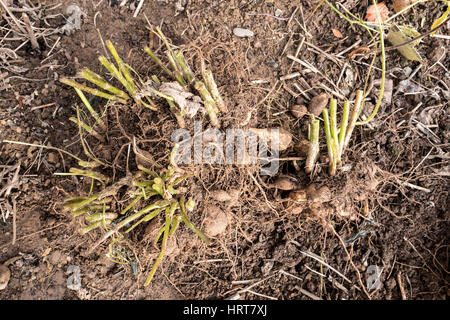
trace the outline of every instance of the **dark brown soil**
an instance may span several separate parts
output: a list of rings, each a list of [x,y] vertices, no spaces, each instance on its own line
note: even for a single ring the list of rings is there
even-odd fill
[[[396,50],[387,51],[387,77],[393,81],[393,102],[384,105],[370,125],[357,127],[342,163],[349,169],[330,178],[323,157],[313,176],[296,170],[291,161],[280,161],[280,174],[295,176],[301,189],[313,182],[331,188],[332,202],[345,201],[349,216],[334,215],[318,217],[312,209],[296,214],[285,208],[286,193],[265,187],[275,178],[259,177],[257,168],[246,166],[191,166],[194,175],[188,182],[188,193],[198,204],[192,215],[193,223],[202,229],[208,205],[218,205],[230,218],[226,232],[207,246],[184,225],[179,228],[174,251],[166,257],[149,287],[142,285],[157,253],[144,227],[129,237],[128,244],[139,262],[137,273],[128,265],[115,264],[105,257],[106,246],[98,247],[92,255],[84,254],[102,234],[98,231],[81,236],[77,231],[81,223],[61,208],[64,199],[89,191],[89,182],[53,175],[67,170],[76,162],[55,151],[8,143],[0,143],[0,172],[20,162],[20,183],[5,200],[0,198],[1,209],[16,202],[16,241],[13,245],[13,218],[0,219],[0,264],[14,257],[20,257],[10,265],[11,279],[6,289],[0,292],[0,299],[224,299],[239,293],[241,299],[311,299],[304,290],[323,299],[443,299],[448,295],[449,197],[449,74],[448,39],[426,36],[418,46],[424,63],[406,61]],[[0,138],[57,147],[83,157],[77,126],[67,119],[77,115],[74,106],[81,103],[74,90],[57,81],[61,76],[72,76],[83,67],[102,73],[97,57],[106,54],[102,41],[111,40],[124,60],[144,78],[161,72],[143,50],[145,46],[157,47],[145,17],[183,50],[190,64],[198,71],[201,57],[210,65],[230,112],[221,118],[223,128],[282,127],[293,134],[295,143],[307,134],[307,117],[296,120],[289,111],[294,104],[307,104],[307,100],[291,85],[297,81],[310,96],[324,92],[320,84],[331,85],[320,76],[306,71],[286,56],[294,54],[302,38],[306,37],[298,58],[312,64],[336,84],[342,70],[324,54],[311,49],[309,42],[333,57],[360,40],[360,46],[371,46],[370,36],[363,28],[348,23],[324,4],[314,11],[319,1],[245,1],[187,0],[184,11],[176,14],[174,1],[145,1],[137,19],[127,5],[121,9],[116,1],[74,1],[85,14],[81,30],[68,35],[56,34],[47,37],[47,42],[53,45],[60,36],[60,41],[47,57],[51,47],[39,38],[40,50],[33,50],[29,42],[16,52],[19,57],[8,65],[0,62],[0,73],[8,72],[10,88],[0,91]],[[117,160],[116,179],[125,176],[128,136],[136,136],[141,143],[139,147],[150,152],[154,158],[166,163],[172,144],[170,138],[177,125],[166,105],[156,112],[131,106],[113,106],[108,114],[110,125],[107,143],[100,144],[91,139],[96,154],[109,161]],[[396,22],[417,27],[419,32],[426,32],[443,10],[441,2],[419,4]],[[353,70],[355,80],[349,91],[363,88],[372,55],[359,55],[354,60],[346,59],[342,58]],[[418,94],[408,95],[396,91],[408,68],[418,71],[410,78],[437,95]],[[211,190],[240,190],[238,201],[218,203],[211,196]],[[69,264],[81,269],[81,290],[75,291],[67,288]],[[369,290],[367,284],[372,266],[382,268],[379,289]],[[376,69],[370,80],[375,83],[367,102],[375,106],[381,73]],[[231,32],[236,26],[254,31],[254,38],[238,38]],[[355,4],[351,13],[363,16],[368,5],[367,1],[345,1]],[[54,29],[65,24],[62,15],[40,24]],[[302,79],[279,81],[280,77],[299,70]],[[298,152],[292,146],[281,154],[281,158],[298,157]],[[4,187],[14,171],[0,176],[0,190]],[[361,231],[365,221],[367,233],[355,241],[346,241]],[[17,48],[21,41],[2,42],[4,48]],[[103,108],[106,102],[96,98],[92,102],[96,108]],[[304,253],[313,253],[328,264],[323,265]],[[65,14],[65,4],[53,10],[52,14]],[[264,280],[247,291],[241,290],[260,280]],[[325,141],[321,141],[321,154],[326,155]],[[448,23],[438,33],[449,34]],[[343,39],[336,38],[333,28],[343,34]],[[279,17],[275,16],[276,9],[283,10]]]

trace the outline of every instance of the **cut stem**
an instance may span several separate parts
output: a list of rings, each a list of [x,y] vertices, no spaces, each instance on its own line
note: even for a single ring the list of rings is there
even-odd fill
[[[206,85],[206,86],[215,102],[220,112],[226,113],[229,111],[228,110],[219,92],[211,70],[207,69],[209,70],[204,70],[202,73],[203,79]]]
[[[149,54],[153,61],[160,66],[163,71],[168,75],[172,77],[173,75],[172,73],[161,61],[150,49],[149,47],[145,47],[144,49],[147,54]]]
[[[92,94],[109,100],[117,101],[124,104],[127,102],[123,99],[114,95],[109,94],[101,91],[97,89],[91,88],[81,84],[71,79],[70,79],[63,77],[60,80],[60,82],[73,87],[73,88],[81,90]]]
[[[134,83],[133,79],[130,74],[126,66],[118,54],[115,48],[110,40],[106,40],[106,45],[110,51],[116,61],[116,62],[119,67],[120,72],[122,73],[129,84],[133,89],[134,93],[136,90],[136,86]]]
[[[315,119],[313,115],[311,115],[311,120],[309,128],[309,134],[310,146],[307,155],[307,157],[305,165],[305,171],[306,173],[310,173],[314,169],[315,163],[318,157],[319,151],[319,133],[320,125],[319,120]]]
[[[331,99],[330,104],[330,128],[332,140],[332,147],[333,151],[336,150],[334,153],[336,159],[336,161],[338,165],[341,161],[341,154],[336,151],[339,150],[338,141],[337,120],[337,100],[335,99]]]
[[[194,80],[194,75],[191,69],[187,63],[186,62],[183,53],[180,51],[176,51],[174,55],[174,57],[176,61],[180,67],[182,71],[185,78],[189,84],[193,82]]]
[[[358,116],[362,108],[364,97],[364,92],[361,90],[357,90],[353,109],[350,117],[350,121],[346,132],[344,142],[343,140],[342,152],[344,152],[349,142],[353,131],[355,127]]]
[[[195,84],[195,89],[197,90],[201,97],[204,103],[204,106],[209,115],[212,125],[216,127],[216,128],[220,128],[220,126],[215,109],[215,103],[204,83],[205,82],[197,81]]]
[[[104,78],[92,71],[87,68],[86,68],[79,72],[79,76],[95,84],[103,89],[108,91],[121,98],[125,100],[129,100],[129,96],[123,91],[109,84]]]

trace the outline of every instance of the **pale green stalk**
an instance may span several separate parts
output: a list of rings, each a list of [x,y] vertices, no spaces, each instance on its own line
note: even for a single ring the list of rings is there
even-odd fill
[[[339,154],[342,156],[344,140],[347,130],[348,123],[349,119],[349,101],[345,101],[344,103],[343,112],[341,123],[341,127],[340,127],[338,140],[339,144]]]
[[[115,59],[120,71],[128,82],[130,86],[131,88],[132,86],[134,93],[136,90],[136,86],[133,79],[128,71],[127,67],[126,66],[118,54],[116,50],[111,41],[107,40],[106,45]]]
[[[134,99],[135,94],[136,94],[134,86],[128,82],[128,81],[123,75],[106,57],[102,56],[101,55],[98,59],[111,74],[124,86]]]
[[[319,120],[315,119],[312,115],[311,118],[309,133],[310,147],[307,154],[307,157],[305,165],[305,171],[306,173],[310,173],[314,169],[315,163],[318,157],[319,151],[319,136],[320,124]]]
[[[88,110],[100,126],[103,131],[106,131],[107,128],[105,124],[101,118],[98,114],[93,108],[86,97],[80,89],[76,88],[75,89],[75,90]],[[81,121],[78,115],[78,121]]]
[[[216,105],[220,111],[227,114],[228,110],[219,92],[211,70],[207,69],[209,70],[204,70],[204,72],[202,72],[203,79],[209,92],[210,92],[212,97],[214,100]]]
[[[101,88],[108,91],[121,98],[125,100],[129,100],[129,96],[123,91],[115,87],[110,84],[103,78],[99,75],[93,72],[87,68],[86,68],[79,72],[79,76],[95,84]]]
[[[204,106],[210,118],[211,124],[217,128],[220,128],[220,124],[217,118],[217,115],[215,111],[215,103],[204,83],[198,80],[195,84],[195,89],[197,90],[201,97],[204,103]]]
[[[144,49],[147,54],[149,54],[153,61],[161,67],[163,71],[169,75],[169,76],[173,76],[172,72],[164,65],[161,61],[150,49],[151,48],[145,47]]]
[[[329,159],[329,173],[330,175],[334,175],[336,171],[337,155],[334,151],[333,144],[334,144],[333,139],[330,121],[329,122],[328,110],[324,108],[323,112],[324,127],[326,139],[328,153]]]
[[[337,151],[341,148],[339,148],[338,138],[337,121],[337,100],[335,99],[331,99],[330,104],[330,129],[332,140],[332,148],[334,152],[335,156],[336,159],[335,159],[338,164],[341,162],[341,156],[339,152]]]
[[[188,64],[186,62],[183,53],[180,51],[176,51],[174,55],[174,57],[176,61],[180,67],[182,71],[184,76],[190,85],[194,80],[194,75]]]
[[[92,94],[109,100],[117,101],[122,103],[126,103],[126,100],[123,99],[114,95],[109,94],[101,91],[97,89],[91,88],[81,84],[71,79],[70,79],[63,77],[60,79],[60,83],[61,82],[72,87]]]
[[[355,126],[358,116],[359,115],[362,108],[364,97],[364,92],[361,90],[357,90],[353,109],[351,114],[349,123],[346,134],[344,139],[342,148],[342,152],[344,152],[349,142]]]

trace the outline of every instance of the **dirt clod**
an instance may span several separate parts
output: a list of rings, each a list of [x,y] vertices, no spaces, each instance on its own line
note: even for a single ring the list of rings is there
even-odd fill
[[[294,145],[295,152],[296,151],[297,151],[299,156],[301,156],[306,157],[309,149],[310,149],[310,144],[309,140],[305,139],[302,139]]]
[[[291,178],[289,177],[279,177],[273,182],[275,183],[270,184],[269,187],[282,190],[287,191],[293,190],[297,188],[297,182]]]
[[[332,195],[330,190],[327,186],[323,186],[319,187],[315,184],[311,184],[306,188],[306,192],[308,199],[314,202],[322,203],[329,202],[331,199]]]
[[[400,12],[401,11],[407,7],[411,4],[411,1],[409,0],[398,0],[394,1],[393,7],[396,13]],[[406,11],[402,13],[405,13],[409,11],[409,10]]]
[[[232,199],[231,195],[227,192],[224,190],[215,190],[211,192],[211,197],[215,200],[220,202],[224,202],[231,201]]]
[[[229,222],[227,214],[223,210],[217,206],[213,205],[208,205],[205,210],[206,212],[206,216],[204,222],[205,234],[210,237],[215,237],[225,232]]]
[[[308,109],[303,105],[293,105],[291,108],[291,112],[293,116],[297,118],[301,118],[305,116],[308,112]]]
[[[322,112],[323,109],[327,106],[329,99],[329,95],[326,93],[321,93],[310,100],[308,108],[309,112],[316,116],[319,116]]]
[[[286,130],[282,128],[265,129],[251,128],[250,127],[250,131],[254,132],[257,136],[272,144],[276,142],[276,138],[278,138],[278,147],[279,151],[283,151],[287,149],[290,145],[292,141],[292,134]]]

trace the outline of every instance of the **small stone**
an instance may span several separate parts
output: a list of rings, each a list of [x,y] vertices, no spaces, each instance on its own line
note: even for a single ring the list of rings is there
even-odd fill
[[[273,68],[277,68],[278,67],[278,63],[274,60],[270,60],[268,63],[269,66]]]
[[[237,36],[238,37],[253,37],[254,35],[253,31],[251,31],[251,30],[238,27],[233,29],[233,34]]]
[[[275,14],[276,17],[280,17],[283,11],[279,9],[276,9]]]
[[[55,251],[51,254],[49,258],[49,262],[54,265],[56,265],[60,262],[61,258],[61,252],[57,250]]]

